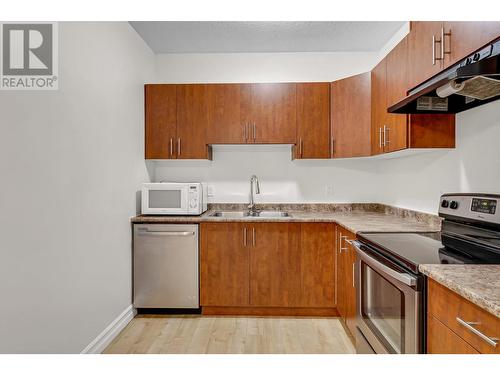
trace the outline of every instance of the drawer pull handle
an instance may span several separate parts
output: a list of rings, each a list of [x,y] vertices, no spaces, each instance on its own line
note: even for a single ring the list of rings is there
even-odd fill
[[[475,322],[467,322],[458,317],[456,317],[456,321],[460,324],[465,327],[470,331],[478,336],[485,341],[490,345],[495,348],[497,345],[498,338],[491,338],[487,336],[483,333],[474,327],[472,326],[477,325],[481,323]]]

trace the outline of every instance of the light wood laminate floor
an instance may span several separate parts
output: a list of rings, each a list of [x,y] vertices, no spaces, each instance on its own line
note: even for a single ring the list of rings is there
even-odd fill
[[[347,354],[356,352],[341,323],[338,318],[241,317],[182,315],[184,316],[136,316],[120,334],[106,349],[104,353],[112,354],[141,353],[185,353],[200,354],[204,353],[237,354],[247,353],[264,354],[272,353],[281,354],[291,353],[295,354],[308,353],[332,353]]]

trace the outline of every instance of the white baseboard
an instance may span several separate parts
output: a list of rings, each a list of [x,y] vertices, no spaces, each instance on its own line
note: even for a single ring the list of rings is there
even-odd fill
[[[126,326],[133,318],[136,314],[136,310],[130,305],[101,332],[86,348],[81,351],[81,354],[101,354],[104,350],[111,342]]]

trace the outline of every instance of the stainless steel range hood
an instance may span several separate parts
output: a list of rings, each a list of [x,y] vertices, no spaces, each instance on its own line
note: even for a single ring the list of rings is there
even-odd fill
[[[388,112],[393,113],[422,114],[427,113],[457,113],[495,100],[500,99],[500,38],[496,41],[445,70],[410,91],[407,97],[388,108]]]

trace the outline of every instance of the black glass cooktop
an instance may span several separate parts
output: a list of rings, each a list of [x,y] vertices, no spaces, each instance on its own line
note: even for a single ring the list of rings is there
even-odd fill
[[[461,242],[454,246],[454,242],[447,238],[443,241],[440,232],[410,233],[405,233],[388,232],[384,233],[358,233],[358,237],[364,244],[368,245],[385,256],[416,273],[420,264],[500,264],[500,253],[494,253],[483,249],[469,243],[465,245]],[[443,244],[450,244],[451,246]]]

